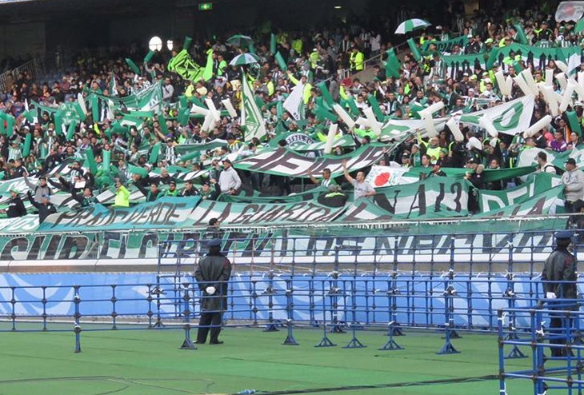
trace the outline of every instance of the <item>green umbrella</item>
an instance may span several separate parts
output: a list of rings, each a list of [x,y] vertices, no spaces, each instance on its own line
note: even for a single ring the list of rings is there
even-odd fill
[[[253,40],[251,37],[243,35],[234,35],[227,40],[227,42],[235,46],[242,47],[247,47],[252,44],[253,44]]]
[[[248,53],[244,53],[239,55],[232,59],[230,63],[228,63],[232,66],[240,66],[257,63],[259,62],[260,58],[256,55]]]
[[[414,31],[414,30],[423,29],[431,25],[430,23],[424,20],[420,19],[411,19],[403,22],[399,25],[395,32],[395,34],[405,34]]]

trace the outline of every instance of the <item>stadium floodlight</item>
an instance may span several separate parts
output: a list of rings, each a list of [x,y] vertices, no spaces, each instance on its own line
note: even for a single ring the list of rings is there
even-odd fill
[[[342,9],[342,6],[341,5],[337,5],[333,7],[336,9]]]
[[[174,46],[173,40],[167,40],[167,47],[169,51],[172,51],[173,49],[173,44]]]
[[[163,43],[162,45],[162,41],[159,36],[155,36],[151,38],[149,42],[149,49],[152,51],[159,51],[162,49]]]

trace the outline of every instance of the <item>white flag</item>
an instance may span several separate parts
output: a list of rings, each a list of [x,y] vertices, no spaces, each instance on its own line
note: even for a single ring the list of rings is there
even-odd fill
[[[303,118],[302,109],[303,105],[303,101],[304,85],[299,83],[292,91],[288,98],[284,101],[283,106],[292,116],[294,119],[298,120]]]

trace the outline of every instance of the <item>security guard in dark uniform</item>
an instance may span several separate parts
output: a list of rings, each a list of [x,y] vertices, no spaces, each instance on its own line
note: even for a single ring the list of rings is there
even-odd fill
[[[568,251],[574,232],[566,230],[555,233],[556,242],[556,248],[546,260],[542,274],[542,282],[549,309],[554,310],[579,310],[575,301],[578,296],[576,281],[577,281],[577,262],[575,257]],[[565,344],[566,340],[561,337],[565,330],[563,327],[562,315],[551,314],[550,331],[550,335],[555,337],[560,336],[559,338],[554,338],[550,340],[550,344]],[[566,350],[561,348],[552,348],[551,353],[553,357],[557,357],[566,356]],[[571,325],[570,320],[566,320],[565,325]],[[555,299],[563,299],[560,301],[555,301]],[[571,298],[575,302],[570,302]]]
[[[208,333],[210,329],[210,344],[223,344],[218,339],[221,328],[223,311],[227,310],[227,299],[228,283],[231,272],[231,261],[221,253],[221,239],[213,239],[208,242],[209,252],[200,262],[195,272],[195,277],[203,294],[201,301],[201,314],[200,318],[196,344],[205,344]]]

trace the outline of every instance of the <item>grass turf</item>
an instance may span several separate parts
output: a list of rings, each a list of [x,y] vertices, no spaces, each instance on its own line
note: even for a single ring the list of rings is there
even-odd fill
[[[478,377],[499,373],[496,336],[466,334],[453,342],[461,354],[435,355],[444,342],[439,333],[407,331],[407,336],[395,339],[406,349],[397,351],[378,351],[387,339],[381,332],[358,332],[358,339],[369,347],[361,349],[342,349],[350,340],[350,334],[331,334],[330,338],[338,345],[332,348],[314,348],[321,338],[321,330],[294,330],[299,346],[282,346],[286,331],[264,333],[259,329],[230,329],[222,332],[223,346],[202,345],[196,350],[179,350],[183,337],[183,331],[128,331],[82,332],[82,353],[74,354],[74,335],[70,332],[26,333],[0,333],[0,395],[103,395],[110,394],[133,395],[230,394],[249,388],[261,391],[295,390],[398,383],[414,383],[423,381]],[[491,394],[498,393],[498,380],[389,388],[323,391],[312,394],[373,395],[419,395],[423,394],[446,395]],[[508,395],[532,393],[531,384],[527,381],[508,381]],[[507,360],[507,371],[529,368],[530,359]]]

